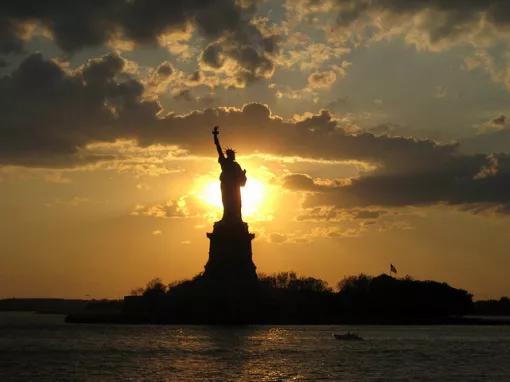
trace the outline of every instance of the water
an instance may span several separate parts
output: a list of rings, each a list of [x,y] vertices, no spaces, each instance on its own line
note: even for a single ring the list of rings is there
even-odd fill
[[[243,327],[171,326],[132,326],[65,324],[62,316],[14,312],[0,312],[0,381],[355,381],[380,380],[401,381],[413,380],[434,381],[510,381],[510,327],[468,326],[251,326]],[[332,334],[348,330],[357,332],[367,340],[360,342],[344,342],[333,339]]]

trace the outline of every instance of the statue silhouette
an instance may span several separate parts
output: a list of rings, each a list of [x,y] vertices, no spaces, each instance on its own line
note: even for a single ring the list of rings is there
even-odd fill
[[[224,210],[222,220],[224,222],[242,222],[241,208],[242,204],[240,187],[244,187],[246,183],[246,170],[242,170],[240,165],[235,160],[235,151],[231,149],[227,149],[224,154],[218,139],[219,131],[217,126],[215,126],[212,132],[214,137],[214,141],[218,154],[218,161],[222,170],[220,177],[221,185],[222,201]]]
[[[227,149],[224,154],[218,139],[219,130],[216,125],[212,132],[218,155],[218,160],[222,170],[220,178],[221,183],[222,201],[224,209],[222,219],[214,224],[212,232],[206,234],[210,241],[209,252],[209,258],[203,274],[204,280],[220,285],[227,291],[232,290],[232,285],[237,285],[234,289],[239,290],[243,288],[253,289],[257,284],[256,268],[252,259],[252,247],[251,242],[256,235],[249,232],[248,224],[242,221],[241,208],[241,189],[246,183],[246,173],[235,160],[235,152],[231,149]]]

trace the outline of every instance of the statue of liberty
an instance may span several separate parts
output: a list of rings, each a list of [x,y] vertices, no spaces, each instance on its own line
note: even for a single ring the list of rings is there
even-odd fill
[[[219,133],[218,126],[215,126],[212,132],[214,137],[214,141],[218,154],[218,161],[222,170],[220,177],[221,185],[222,201],[224,210],[222,220],[224,222],[242,222],[241,209],[241,194],[240,187],[244,187],[246,183],[246,170],[242,170],[240,165],[235,160],[235,151],[229,148],[226,149],[224,154],[220,145],[218,137]]]
[[[214,223],[213,232],[206,233],[210,241],[209,252],[209,258],[204,270],[203,276],[205,280],[210,280],[229,289],[234,285],[238,288],[254,288],[257,284],[256,268],[252,258],[252,247],[251,242],[256,235],[249,232],[248,224],[242,221],[241,208],[241,187],[245,186],[246,180],[246,171],[235,161],[235,151],[231,149],[223,150],[218,140],[219,129],[216,125],[212,132],[218,155],[218,161],[222,169],[220,178],[223,208],[223,216],[221,220]]]

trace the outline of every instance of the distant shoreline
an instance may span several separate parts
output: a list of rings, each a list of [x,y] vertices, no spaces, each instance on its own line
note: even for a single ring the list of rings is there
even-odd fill
[[[247,322],[242,324],[249,325],[283,325],[287,326],[302,325],[309,325],[313,326],[322,325],[329,325],[362,326],[366,325],[397,326],[436,326],[441,325],[464,326],[510,326],[510,316],[495,316],[467,315],[460,317],[429,317],[415,318],[357,319],[353,318],[349,319],[327,322],[287,322],[283,321],[265,322]],[[130,319],[119,313],[114,313],[108,314],[102,313],[76,312],[72,313],[59,310],[46,309],[41,311],[34,309],[17,309],[7,310],[1,305],[4,300],[0,300],[0,313],[10,313],[23,312],[37,314],[49,314],[65,316],[65,321],[69,323],[84,324],[149,325],[222,325],[222,324],[202,322],[157,322],[142,320]],[[56,299],[62,301],[67,301],[64,299]]]
[[[440,325],[465,326],[506,326],[510,325],[510,318],[500,319],[488,319],[480,317],[475,318],[469,317],[457,317],[453,318],[440,318],[406,319],[379,319],[370,320],[368,319],[312,322],[280,321],[258,322],[244,322],[239,325],[325,325],[351,325],[360,326],[367,325],[410,326],[436,326]],[[83,314],[71,314],[66,316],[66,322],[70,323],[103,324],[140,325],[148,324],[157,325],[226,325],[222,323],[200,322],[189,322],[185,321],[165,322],[138,320],[133,320],[121,315],[105,315]]]
[[[445,283],[430,280],[420,281],[406,277],[399,279],[383,274],[376,276],[361,275],[344,278],[336,292],[322,280],[299,276],[291,272],[284,272],[274,275],[263,275],[253,281],[209,279],[200,274],[192,279],[166,285],[158,279],[151,280],[147,286],[120,300],[92,300],[41,298],[0,300],[0,311],[31,311],[39,313],[65,314],[67,323],[109,324],[165,324],[188,325],[396,325],[474,325],[493,326],[510,325],[510,299],[503,297],[499,300],[473,301],[471,294],[464,290],[454,288]]]

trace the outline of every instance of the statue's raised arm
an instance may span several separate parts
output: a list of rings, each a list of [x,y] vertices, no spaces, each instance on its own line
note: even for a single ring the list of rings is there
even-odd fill
[[[216,125],[213,129],[212,133],[214,137],[214,143],[216,147],[219,157],[224,159],[225,157],[218,138],[219,132],[219,127],[217,126]]]

